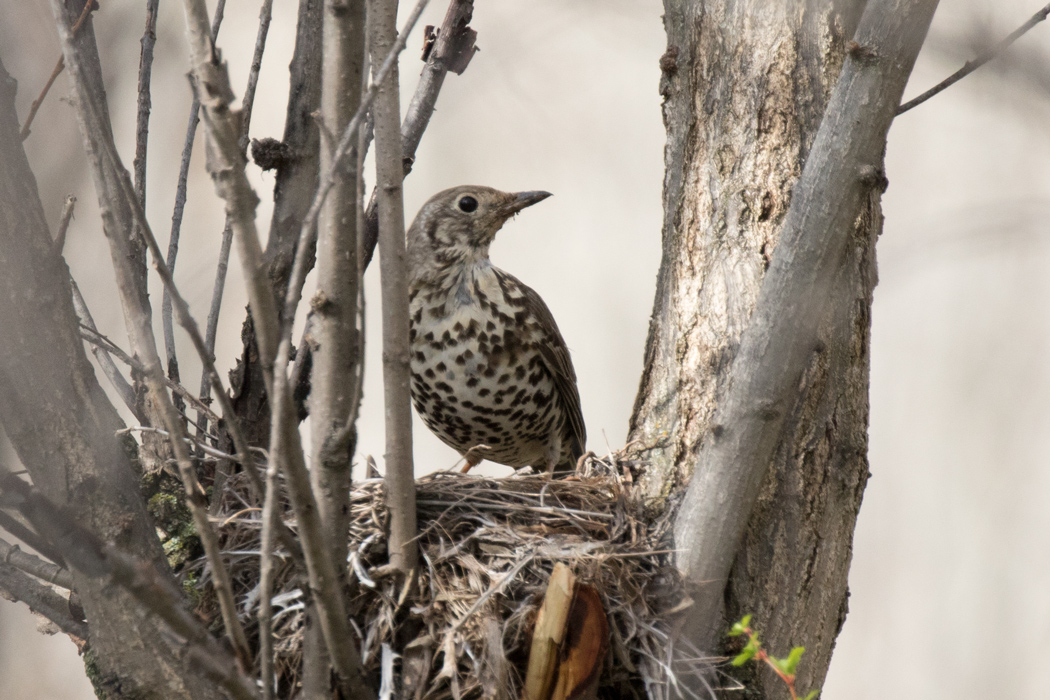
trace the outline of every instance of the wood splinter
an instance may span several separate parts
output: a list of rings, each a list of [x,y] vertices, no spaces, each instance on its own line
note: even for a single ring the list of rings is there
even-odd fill
[[[595,697],[596,692],[609,641],[609,626],[598,591],[593,586],[578,583],[568,566],[559,562],[553,570],[543,603],[537,617],[534,629],[523,695],[523,700],[576,700]]]

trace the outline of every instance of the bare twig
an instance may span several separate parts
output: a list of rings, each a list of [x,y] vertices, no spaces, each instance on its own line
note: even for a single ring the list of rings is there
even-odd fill
[[[138,89],[136,135],[136,152],[133,164],[135,188],[141,207],[145,208],[146,186],[146,167],[149,119],[151,108],[151,94],[150,89],[154,47],[156,40],[156,22],[159,0],[147,0],[145,29],[141,41],[140,63],[138,78]]]
[[[31,131],[30,127],[38,111],[54,83],[65,67],[64,55],[60,55],[53,70],[41,92],[31,105],[29,112],[20,132],[20,137],[22,141],[27,139]],[[86,2],[79,17],[70,30],[74,37],[93,9],[99,6],[94,2]]]
[[[114,363],[110,354],[114,350],[97,343],[92,343],[91,350],[103,372],[123,402],[137,419],[141,422],[145,422],[146,418],[142,413],[134,389],[129,383]],[[90,331],[100,337],[96,325],[76,282],[71,277],[70,281],[74,308],[81,324]],[[132,359],[128,357],[129,365]]]
[[[269,460],[266,475],[260,550],[260,589],[259,610],[257,616],[259,627],[260,681],[262,686],[263,700],[272,700],[274,681],[274,649],[272,629],[273,612],[272,603],[274,577],[273,554],[276,524],[278,517],[278,463],[274,460]]]
[[[290,308],[294,316],[309,267],[306,252],[312,248],[316,241],[316,228],[319,212],[334,182],[334,173],[350,150],[356,132],[361,126],[376,99],[380,86],[396,65],[398,55],[404,50],[409,35],[430,0],[419,0],[405,22],[402,30],[388,53],[383,54],[383,61],[374,72],[372,85],[364,97],[359,108],[344,130],[334,154],[332,166],[323,174],[313,201],[303,221],[288,289],[285,299],[283,322],[290,333],[292,321],[287,318]]]
[[[217,536],[208,518],[206,506],[189,451],[183,440],[184,426],[165,388],[164,374],[151,325],[148,305],[140,306],[130,238],[122,236],[120,226],[130,222],[111,220],[106,223],[119,230],[108,236],[120,294],[124,303],[129,339],[135,353],[143,364],[153,403],[171,436],[170,440],[199,537],[213,571],[213,584],[218,597],[225,627],[235,650],[246,668],[250,663],[247,639],[238,617],[228,572],[223,564]],[[100,196],[107,204],[120,203],[131,213],[131,223],[150,250],[159,274],[167,287],[173,288],[171,277],[163,263],[162,257],[114,144],[108,118],[88,84],[78,51],[73,45],[61,0],[51,0],[76,97],[77,111]],[[185,321],[189,314],[184,301],[172,288],[174,300],[179,303],[180,315]]]
[[[57,255],[61,255],[64,247],[69,226],[73,217],[74,208],[78,198],[71,194],[66,196],[64,203],[62,212],[54,243],[54,249]]]
[[[27,139],[31,132],[30,127],[38,111],[51,88],[65,67],[64,57],[60,56],[53,70],[45,84],[41,92],[31,105],[29,112],[20,132],[20,137],[23,141]],[[90,4],[84,7],[86,12]]]
[[[193,661],[233,697],[239,700],[254,700],[257,696],[250,683],[239,670],[227,651],[211,636],[200,622],[185,606],[181,592],[169,585],[150,563],[134,559],[104,542],[78,524],[72,515],[43,496],[35,489],[0,466],[0,488],[10,499],[17,499],[15,504],[26,518],[39,530],[42,536],[59,547],[71,565],[87,577],[107,578],[130,593],[149,611],[164,620],[174,632],[184,639]]]
[[[250,68],[247,86],[242,101],[241,118],[243,126],[243,132],[239,144],[241,151],[247,151],[249,139],[248,135],[256,90],[269,27],[271,21],[273,0],[264,0],[260,12],[256,43]]]
[[[386,441],[385,470],[387,505],[390,515],[390,538],[388,548],[391,564],[407,576],[415,568],[417,561],[415,487],[412,453],[409,353],[408,276],[405,258],[405,242],[398,72],[395,67],[386,78],[375,77],[380,90],[375,107],[375,151],[380,231],[383,337],[383,367]],[[385,55],[395,36],[397,0],[372,0],[369,13],[369,44],[374,62]]]
[[[855,245],[857,220],[866,213],[872,216],[885,183],[882,168],[886,135],[937,4],[937,0],[869,0],[855,35],[864,52],[855,52],[845,62],[791,200],[777,246],[762,283],[758,300],[733,363],[727,386],[700,452],[687,490],[676,516],[674,534],[679,553],[676,562],[694,604],[683,627],[685,637],[705,649],[718,628],[726,581],[783,430],[785,418],[796,401],[802,375],[818,345],[819,327],[850,246]],[[870,51],[878,52],[878,60],[870,60]]]
[[[86,623],[73,619],[70,613],[68,600],[46,585],[29,576],[13,564],[5,562],[0,554],[0,590],[15,600],[25,603],[31,611],[44,617],[54,623],[62,632],[83,640],[87,639],[88,627]],[[4,549],[0,544],[0,552]]]
[[[452,0],[439,31],[427,41],[424,55],[425,65],[401,126],[402,160],[405,176],[411,171],[417,148],[433,114],[439,94],[448,70],[462,75],[476,50],[475,44],[476,32],[468,26],[473,13],[473,0]],[[377,205],[377,191],[373,190],[365,217],[363,266],[367,268],[373,256],[378,239],[379,223]]]
[[[255,48],[249,74],[248,82],[242,102],[241,112],[242,132],[239,144],[242,151],[246,150],[255,94],[272,14],[272,0],[264,0],[260,13],[260,18]],[[206,325],[205,344],[209,354],[213,355],[216,341],[218,324],[233,238],[233,233],[229,220],[225,223],[216,270],[212,298]],[[201,400],[206,402],[210,393],[210,378],[202,372],[200,392]],[[216,35],[214,31],[212,37],[215,42]]]
[[[142,364],[129,355],[94,327],[92,319],[88,313],[86,321],[82,321],[83,328],[81,332],[81,337],[95,348],[114,355],[120,360],[139,373],[145,373],[146,369]],[[204,414],[206,419],[217,422],[221,419],[210,408],[190,393],[188,389],[167,377],[165,383],[170,390],[180,396],[196,409]],[[74,289],[75,297],[80,297],[79,289]],[[79,302],[75,301],[75,305],[79,312]],[[83,311],[87,312],[86,306]]]
[[[239,148],[240,127],[228,107],[232,97],[227,74],[207,33],[206,8],[201,0],[184,0],[192,62],[212,146],[211,172],[219,193],[225,200],[248,284],[249,298],[264,375],[269,386],[273,411],[270,458],[284,464],[290,496],[296,511],[310,581],[320,613],[321,626],[336,672],[349,695],[364,698],[375,696],[365,678],[346,615],[334,563],[329,555],[310,485],[297,427],[290,418],[292,408],[285,374],[289,352],[285,350],[279,372],[274,372],[274,358],[281,333],[273,298],[261,257],[261,251],[254,219],[254,210],[257,200],[245,176],[243,152]]]
[[[8,564],[42,580],[69,590],[73,590],[73,578],[67,569],[23,551],[19,547],[0,538],[0,563]]]
[[[899,106],[896,112],[897,116],[925,102],[965,77],[1004,52],[1011,44],[1038,24],[1046,20],[1050,13],[1050,4],[1036,13],[1023,25],[978,57],[965,63],[963,67],[935,86],[913,99]]]
[[[184,210],[186,202],[189,170],[196,131],[200,120],[200,102],[194,89],[181,160],[167,253],[164,261],[173,275],[177,258]],[[168,376],[174,379],[178,377],[177,354],[174,333],[172,302],[169,291],[164,289],[162,299],[162,323],[168,372]],[[212,41],[216,40],[224,16],[225,0],[218,0],[210,29]],[[204,422],[199,415],[198,422]],[[214,349],[214,341],[210,347]]]

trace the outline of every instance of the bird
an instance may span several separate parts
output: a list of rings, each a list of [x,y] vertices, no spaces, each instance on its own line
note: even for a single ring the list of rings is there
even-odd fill
[[[468,185],[447,189],[431,197],[420,210],[406,234],[409,287],[411,393],[415,409],[432,432],[466,459],[464,473],[484,459],[518,469],[528,466],[549,474],[573,471],[585,448],[586,436],[576,378],[569,351],[552,314],[539,294],[509,273],[492,265],[488,249],[499,229],[518,212],[552,196],[543,190],[508,193],[488,187]]]

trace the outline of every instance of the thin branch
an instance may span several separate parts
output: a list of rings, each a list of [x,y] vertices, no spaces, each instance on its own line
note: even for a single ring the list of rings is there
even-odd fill
[[[259,626],[260,681],[262,686],[263,700],[273,700],[274,672],[274,652],[272,628],[273,612],[272,601],[275,572],[273,563],[274,535],[279,516],[278,469],[278,461],[270,459],[268,463],[266,474],[264,503],[262,514],[262,526],[260,550],[260,603],[257,617]]]
[[[240,130],[235,117],[228,108],[232,95],[225,66],[218,61],[217,53],[207,34],[206,8],[201,0],[184,0],[193,69],[198,85],[212,146],[211,172],[219,193],[225,200],[248,284],[249,298],[263,371],[273,406],[270,459],[284,464],[290,497],[296,510],[309,578],[320,613],[321,628],[340,682],[349,696],[364,698],[375,697],[365,678],[359,655],[348,622],[335,568],[327,549],[308,475],[297,428],[289,415],[292,409],[287,384],[286,369],[289,352],[285,350],[279,372],[274,372],[274,358],[281,333],[273,297],[263,265],[254,216],[257,199],[244,174],[244,157],[239,145]]]
[[[19,134],[21,140],[25,142],[31,131],[31,125],[38,111],[54,83],[65,67],[64,55],[60,55],[53,70],[41,92],[31,105],[29,112]],[[75,36],[93,9],[99,7],[94,1],[85,3],[80,15],[71,29],[71,34]]]
[[[66,196],[59,224],[54,241],[54,250],[57,255],[61,255],[63,251],[68,231],[69,226],[73,217],[74,208],[78,198],[71,194]]]
[[[375,79],[380,89],[375,108],[375,140],[376,186],[378,197],[383,333],[383,369],[385,412],[385,492],[390,521],[388,552],[390,563],[408,577],[417,565],[415,484],[413,468],[409,354],[408,276],[406,261],[403,195],[402,189],[403,171],[401,148],[399,90],[398,74],[396,68],[384,79],[377,75]],[[396,31],[397,0],[372,0],[368,17],[370,50],[374,61],[383,56],[392,42]]]
[[[139,362],[124,351],[111,340],[97,330],[92,323],[82,322],[84,328],[81,333],[81,337],[95,348],[111,353],[134,370],[142,374],[146,373],[146,368]],[[217,422],[221,419],[208,406],[192,395],[190,391],[173,380],[166,378],[165,383],[170,390],[180,396],[196,409],[204,414],[205,419]],[[77,288],[74,293],[79,297],[79,292]],[[89,313],[86,320],[91,321]]]
[[[125,405],[140,422],[146,422],[146,418],[142,412],[134,389],[129,383],[114,362],[110,354],[114,350],[97,343],[91,343],[91,351],[98,362],[100,367],[114,389]],[[70,282],[74,309],[81,324],[95,335],[101,337],[85,300],[76,282],[71,277]],[[132,363],[131,357],[127,357],[128,364]]]
[[[358,235],[356,239],[357,281],[358,346],[356,350],[358,361],[350,397],[351,410],[344,425],[332,438],[333,449],[350,449],[363,395],[363,386],[365,369],[366,325],[365,321],[364,258],[364,235]],[[356,148],[355,177],[357,188],[355,194],[355,210],[357,231],[361,232],[365,230],[366,215],[364,201],[364,169],[365,155],[372,131],[363,129],[358,131],[358,143]],[[363,82],[368,80],[368,56],[366,51],[365,64],[362,76]]]
[[[38,111],[54,83],[65,68],[64,57],[60,56],[53,70],[45,84],[41,92],[31,105],[25,122],[20,133],[20,137],[23,141],[27,139],[31,132],[30,128],[35,118]],[[86,12],[89,9],[90,3],[84,7]]]
[[[241,116],[243,131],[239,144],[241,151],[246,151],[249,143],[249,129],[257,85],[259,79],[269,26],[271,21],[273,0],[264,0],[260,12],[256,43],[250,68],[247,86],[242,101]]]
[[[73,590],[73,582],[72,575],[67,569],[23,551],[19,547],[0,538],[0,563],[5,563],[17,568],[50,584],[56,585],[68,590]]]
[[[189,170],[196,131],[200,120],[200,104],[196,91],[194,90],[181,160],[167,253],[165,261],[167,267],[173,274],[176,264],[184,210],[186,202]],[[162,298],[162,324],[168,372],[169,377],[174,378],[178,376],[177,354],[174,333],[172,301],[169,292],[165,288]],[[226,0],[218,0],[215,10],[210,31],[213,43],[216,39],[223,19]]]
[[[0,555],[0,590],[12,598],[27,605],[32,612],[42,616],[56,625],[62,632],[85,641],[88,635],[88,624],[74,619],[70,614],[68,600],[48,586],[34,579],[12,564],[4,562]]]
[[[419,0],[405,22],[403,29],[373,76],[373,82],[357,111],[344,130],[334,154],[332,166],[323,174],[313,201],[303,221],[288,289],[285,299],[283,321],[289,333],[288,340],[289,346],[292,321],[288,321],[289,311],[294,316],[306,276],[309,272],[306,252],[314,247],[316,240],[316,226],[320,209],[333,184],[335,169],[341,166],[351,147],[357,129],[361,126],[375,101],[381,85],[396,65],[398,55],[404,50],[409,35],[430,0]]]
[[[107,544],[80,525],[68,510],[53,503],[31,486],[0,466],[0,489],[45,538],[59,547],[72,566],[86,576],[94,578],[106,578],[129,592],[148,611],[164,620],[174,632],[185,640],[186,651],[194,663],[233,697],[239,700],[255,700],[257,696],[249,680],[240,672],[234,659],[208,632],[195,615],[186,608],[181,592],[159,575],[152,564],[134,558]]]
[[[151,75],[156,39],[156,25],[159,0],[147,0],[145,29],[141,41],[140,64],[139,68],[136,131],[136,152],[133,164],[135,188],[141,206],[145,209],[146,185],[146,167],[149,119],[151,108]]]
[[[424,52],[425,65],[401,126],[402,158],[405,176],[411,171],[417,149],[436,107],[436,103],[448,71],[462,75],[477,49],[475,45],[476,32],[468,26],[472,18],[473,0],[452,0],[441,26],[435,35],[428,37]],[[373,189],[365,219],[363,264],[366,269],[374,254],[378,239],[378,229],[377,191]]]
[[[249,74],[248,82],[242,102],[241,112],[242,132],[239,143],[242,152],[247,149],[250,124],[254,101],[272,13],[272,0],[264,0],[260,13],[260,17],[255,48]],[[224,227],[213,287],[212,299],[206,324],[205,343],[209,355],[214,356],[218,325],[233,239],[233,233],[228,216]],[[207,402],[211,392],[210,379],[206,373],[202,372],[200,391],[201,400]],[[213,43],[216,39],[216,35],[213,31]]]
[[[151,325],[148,303],[143,309],[138,302],[137,278],[131,251],[133,242],[121,235],[108,235],[120,294],[124,303],[129,338],[133,350],[145,367],[145,377],[153,403],[171,436],[171,442],[191,513],[206,556],[213,570],[213,585],[218,598],[226,631],[238,656],[246,667],[250,665],[247,639],[238,617],[229,574],[223,563],[217,535],[209,520],[203,495],[188,448],[183,441],[184,425],[165,387],[164,374]],[[163,262],[162,257],[115,147],[106,114],[89,87],[79,53],[72,43],[72,34],[67,28],[62,0],[51,0],[76,99],[76,107],[100,196],[107,204],[122,202],[132,215],[132,225],[149,249],[161,278],[177,303],[183,321],[189,316],[185,303],[173,288],[171,277]],[[109,221],[111,227],[119,222]],[[190,318],[188,325],[195,327]]]
[[[898,116],[925,102],[965,77],[1004,52],[1011,44],[1038,24],[1046,20],[1050,13],[1050,4],[1035,13],[1027,22],[977,58],[967,62],[956,72],[932,88],[906,103],[899,106],[896,112]]]

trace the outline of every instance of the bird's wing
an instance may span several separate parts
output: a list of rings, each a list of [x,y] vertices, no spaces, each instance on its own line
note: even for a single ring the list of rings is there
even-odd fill
[[[546,368],[553,378],[557,392],[560,397],[568,418],[567,427],[569,444],[564,447],[572,457],[571,467],[575,469],[575,463],[584,452],[586,441],[586,431],[583,419],[576,378],[569,351],[551,312],[539,294],[526,285],[520,284],[528,301],[528,308],[533,311],[540,325],[542,336],[539,343],[540,353]]]

